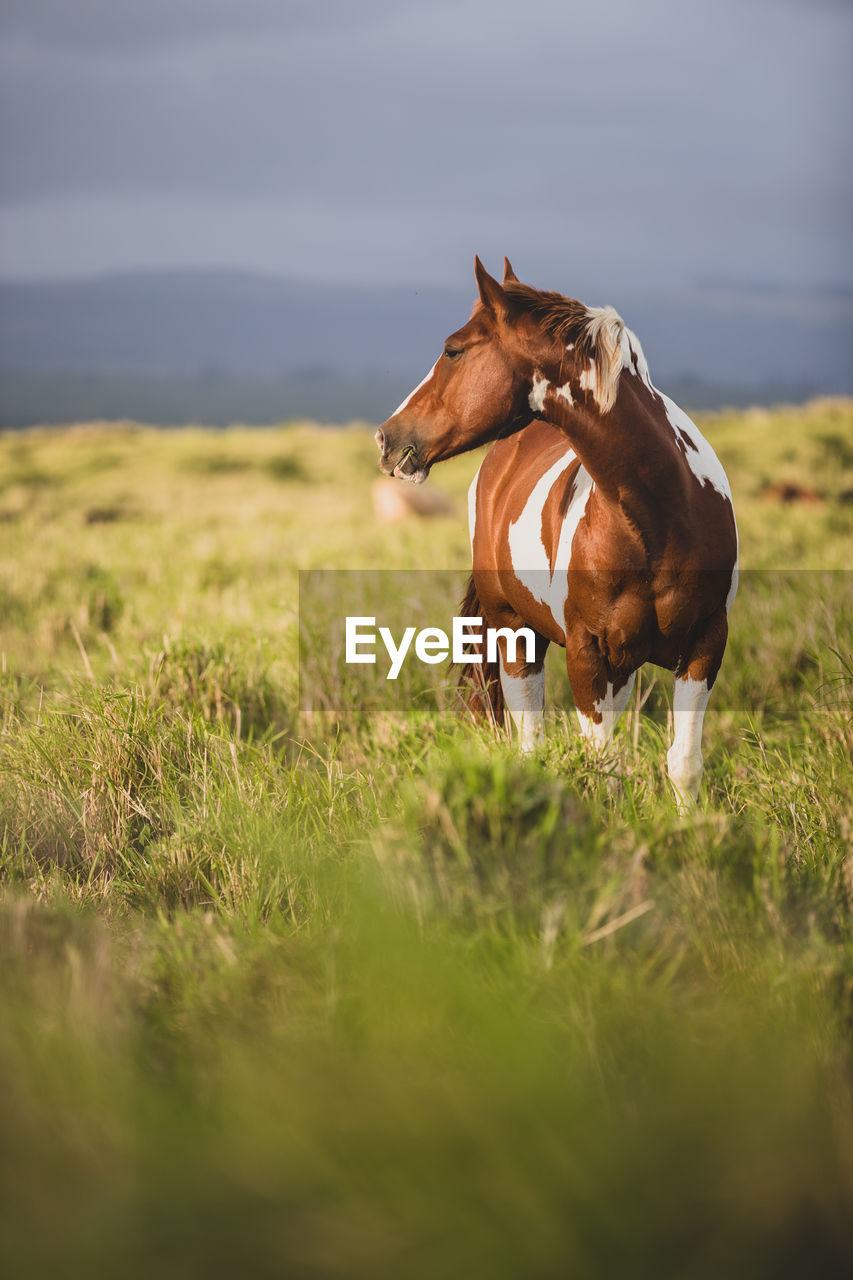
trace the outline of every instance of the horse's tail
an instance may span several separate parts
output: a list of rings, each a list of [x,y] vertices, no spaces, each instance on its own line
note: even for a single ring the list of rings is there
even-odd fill
[[[461,684],[470,686],[461,690],[464,703],[476,721],[485,721],[498,729],[504,725],[505,708],[498,661],[487,662],[485,647],[485,622],[478,637],[475,629],[469,626],[467,648],[482,655],[482,663],[460,663],[462,674]],[[460,606],[460,616],[468,618],[483,617],[473,573],[469,579],[466,591]]]

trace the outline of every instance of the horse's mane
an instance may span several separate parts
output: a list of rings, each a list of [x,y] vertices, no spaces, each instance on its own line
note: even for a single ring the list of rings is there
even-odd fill
[[[627,327],[613,307],[593,308],[554,292],[540,291],[516,281],[506,281],[503,287],[508,298],[522,310],[535,317],[548,334],[566,345],[573,344],[578,368],[582,371],[591,363],[596,373],[590,388],[601,412],[607,413],[615,402],[623,360],[622,337]]]

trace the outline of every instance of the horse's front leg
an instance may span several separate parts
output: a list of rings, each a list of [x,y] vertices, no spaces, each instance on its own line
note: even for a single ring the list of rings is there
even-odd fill
[[[632,672],[627,676],[611,671],[600,651],[595,637],[580,625],[567,631],[567,645],[566,649],[567,669],[582,735],[595,748],[602,750],[609,744],[617,721],[627,705],[634,683],[636,673]]]
[[[627,705],[635,682],[636,672],[632,672],[625,683],[620,684],[618,679],[607,679],[603,697],[594,704],[592,715],[587,716],[579,708],[577,712],[582,734],[586,740],[600,749],[605,748],[610,742],[617,723]],[[600,721],[596,722],[595,715],[601,716]]]
[[[723,613],[712,621],[694,643],[689,659],[676,674],[673,703],[673,742],[667,754],[667,763],[669,779],[675,791],[679,808],[686,809],[696,800],[703,772],[703,761],[701,745],[704,716],[726,645],[728,628],[726,615]]]
[[[545,682],[544,663],[549,641],[537,633],[536,654],[533,662],[517,659],[508,659],[505,644],[500,639],[498,643],[501,687],[505,704],[517,732],[521,751],[525,754],[533,752],[543,739],[544,695]]]

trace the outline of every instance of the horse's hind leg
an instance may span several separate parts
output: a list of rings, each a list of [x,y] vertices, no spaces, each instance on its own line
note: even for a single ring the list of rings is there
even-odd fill
[[[681,808],[685,808],[696,799],[703,772],[701,741],[704,717],[712,688],[719,670],[727,638],[727,621],[724,612],[721,617],[714,618],[695,645],[689,661],[676,673],[673,703],[674,738],[667,755],[668,774]]]
[[[505,647],[499,639],[500,678],[504,701],[517,731],[521,750],[525,754],[533,751],[543,739],[544,693],[545,682],[544,663],[549,641],[537,633],[536,654],[534,662],[516,660],[511,662],[507,661]]]

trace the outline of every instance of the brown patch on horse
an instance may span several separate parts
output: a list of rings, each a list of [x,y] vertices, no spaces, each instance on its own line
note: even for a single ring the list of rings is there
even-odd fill
[[[549,558],[550,572],[554,574],[560,529],[576,493],[576,484],[578,472],[581,466],[580,460],[575,458],[554,484],[549,493],[542,508],[541,535],[543,546],[549,549]]]

